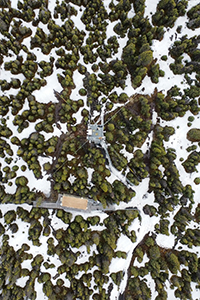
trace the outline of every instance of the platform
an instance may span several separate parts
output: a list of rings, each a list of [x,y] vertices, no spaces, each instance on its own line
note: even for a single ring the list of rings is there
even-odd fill
[[[102,143],[101,142],[104,138],[103,127],[102,125],[94,124],[89,124],[87,132],[87,137],[88,141],[93,142],[96,144]]]
[[[61,206],[64,208],[70,208],[75,209],[86,210],[87,208],[88,203],[88,199],[79,197],[77,197],[69,195],[63,195],[61,198]]]

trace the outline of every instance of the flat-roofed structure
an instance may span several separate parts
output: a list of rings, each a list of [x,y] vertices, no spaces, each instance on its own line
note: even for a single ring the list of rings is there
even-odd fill
[[[93,142],[97,144],[100,144],[103,139],[104,139],[103,126],[104,125],[90,124],[89,124],[87,132],[87,138],[89,142]]]
[[[61,205],[64,209],[65,207],[67,208],[86,210],[87,210],[88,204],[88,199],[74,196],[68,195],[62,195],[61,200]]]
[[[116,209],[115,205],[110,205],[104,208],[100,202],[98,201],[94,201],[94,200],[66,194],[59,194],[56,202],[50,202],[44,201],[42,202],[38,201],[34,201],[33,203],[33,207],[41,208],[54,209],[62,209],[68,212],[69,211],[76,211],[89,213],[93,211],[112,211],[116,210]]]

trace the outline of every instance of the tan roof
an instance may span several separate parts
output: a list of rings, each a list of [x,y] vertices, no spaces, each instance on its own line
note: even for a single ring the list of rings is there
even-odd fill
[[[88,201],[86,198],[82,198],[69,195],[63,195],[61,199],[61,206],[77,209],[81,209],[85,210],[87,209],[87,205]]]

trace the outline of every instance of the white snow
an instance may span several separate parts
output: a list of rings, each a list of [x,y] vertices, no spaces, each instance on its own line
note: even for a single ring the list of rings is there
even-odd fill
[[[150,15],[151,15],[155,14],[158,2],[159,1],[146,0],[145,3],[145,10],[144,17],[149,17],[150,20]]]
[[[148,275],[144,276],[144,280],[145,280],[148,287],[150,288],[151,292],[151,298],[152,300],[155,299],[158,294],[158,292],[156,290],[156,285],[154,280],[152,280],[152,278],[150,274],[146,274]]]
[[[136,195],[128,204],[123,202],[116,208],[122,209],[128,206],[137,207],[140,213],[141,222],[137,217],[128,229],[136,232],[137,239],[135,243],[122,233],[118,239],[116,251],[124,251],[128,254],[126,259],[118,258],[113,258],[109,268],[110,273],[124,271],[124,277],[118,289],[115,285],[111,295],[111,300],[117,299],[125,289],[128,278],[127,271],[129,267],[134,249],[142,240],[146,234],[154,232],[154,227],[160,221],[160,216],[151,217],[143,213],[144,204],[148,204],[158,208],[158,204],[154,203],[154,193],[148,193],[149,185],[149,178],[145,178],[139,185],[134,187]],[[178,39],[184,34],[189,38],[195,35],[194,31],[186,28],[187,16],[177,18],[174,28],[166,30],[164,37],[161,41],[154,40],[151,48],[161,70],[165,71],[165,76],[159,78],[159,84],[152,83],[149,77],[145,77],[140,87],[133,89],[130,75],[127,76],[125,89],[115,87],[111,92],[116,91],[118,95],[124,91],[129,97],[135,93],[147,94],[151,95],[156,88],[166,94],[170,88],[176,85],[183,91],[189,86],[182,75],[174,75],[169,66],[175,61],[169,56],[169,48],[173,45],[174,41]],[[185,138],[187,131],[191,128],[199,128],[199,116],[196,115],[191,127],[187,127],[188,117],[192,114],[188,111],[184,117],[169,121],[161,121],[161,127],[166,125],[175,127],[175,134],[170,137],[168,142],[164,142],[164,147],[177,149],[175,163],[178,169],[182,185],[190,184],[195,192],[194,199],[193,211],[200,201],[199,194],[199,188],[194,182],[200,171],[200,165],[196,166],[199,172],[190,174],[186,173],[179,158],[186,159],[189,154],[185,148],[193,144]],[[57,273],[57,269],[61,263],[57,255],[51,256],[47,255],[47,241],[50,236],[57,242],[52,233],[47,237],[40,235],[40,247],[34,246],[28,238],[29,224],[17,218],[16,222],[19,228],[16,234],[12,234],[2,217],[1,222],[6,227],[6,232],[9,236],[9,243],[16,251],[25,243],[31,247],[27,252],[32,254],[34,258],[38,253],[44,256],[44,262],[48,260],[55,264],[55,268],[46,270],[42,263],[41,272],[50,272],[53,285],[57,283],[53,278]],[[12,170],[13,165],[18,165],[17,177],[26,174],[30,190],[39,190],[49,196],[50,188],[50,182],[42,167],[43,179],[36,180],[33,172],[27,169],[25,173],[21,171],[21,165],[27,165],[25,161],[17,156],[18,147],[12,144],[10,139],[6,139],[14,153],[13,160],[9,166]],[[57,103],[53,90],[60,92],[62,88],[57,79],[57,74],[61,74],[63,70],[54,68],[53,73],[46,78],[47,84],[39,90],[32,92],[38,102],[45,103],[51,102]],[[106,31],[107,39],[112,36],[116,36],[119,43],[118,53],[107,59],[108,64],[112,59],[121,59],[122,51],[128,41],[127,35],[123,38],[117,36],[113,29],[118,21],[108,23]],[[30,122],[28,128],[19,133],[13,123],[14,118],[10,109],[6,117],[6,124],[12,131],[12,136],[16,136],[20,139],[29,137],[30,133],[34,131],[35,124]],[[88,109],[86,96],[80,96],[78,90],[83,87],[83,76],[77,70],[72,74],[75,87],[69,97],[74,100],[84,99],[84,108]],[[86,41],[89,36],[81,19],[84,8],[70,3],[77,10],[78,14],[71,17],[76,27],[86,33],[83,45],[86,45]],[[88,248],[84,245],[78,249],[73,247],[74,252],[81,251],[76,263],[80,264],[86,262],[92,254],[97,252],[96,245],[90,246],[90,253],[86,253]],[[173,248],[176,239],[172,234],[168,236],[161,234],[157,234],[156,241],[159,246],[166,248]],[[158,1],[146,0],[144,17],[148,17],[151,23],[151,15],[155,13]],[[57,55],[54,48],[48,56],[43,54],[38,47],[31,50],[37,57],[38,64],[41,60],[47,61],[51,55],[56,59]],[[22,83],[25,78],[22,74],[14,75],[9,71],[5,71],[2,65],[0,74],[0,78],[9,81],[13,78],[19,78]],[[52,227],[56,230],[60,228],[66,230],[68,226],[53,214],[50,218]],[[115,179],[124,182],[124,176],[111,167],[111,175],[106,179],[112,184]],[[55,126],[53,134],[42,133],[46,140],[53,135],[60,136],[62,132],[66,133],[66,124],[60,124],[61,130]],[[152,299],[156,298],[157,294],[154,281],[148,273],[145,279],[152,292]],[[42,286],[36,279],[35,286],[37,293],[37,300],[47,299],[42,290]],[[63,24],[60,18],[54,20],[53,13],[56,4],[56,0],[49,0],[48,5],[55,23],[59,25]],[[153,138],[153,132],[151,132],[146,142],[142,145],[141,149],[144,153],[148,150]],[[165,287],[169,300],[176,299],[173,291],[168,280]],[[169,230],[173,223],[175,215],[180,208],[179,204],[167,217],[170,223]],[[6,193],[14,193],[16,189],[15,179],[11,179],[12,186],[4,185]],[[16,210],[17,206],[8,204],[1,204],[1,210],[3,214],[12,209]],[[192,297],[197,300],[199,293],[196,284],[192,282]],[[85,64],[81,56],[78,62],[86,67],[89,74],[93,73],[91,63]],[[52,163],[52,157],[38,157],[41,166],[47,162]],[[9,96],[17,94],[20,89],[11,89],[0,94]],[[146,253],[141,263],[135,260],[134,265],[139,267],[144,266],[148,259]],[[23,262],[21,267],[32,270],[31,259]],[[17,280],[16,284],[24,287],[28,278],[28,276]],[[73,115],[79,124],[82,118],[81,114],[82,108]],[[32,28],[32,38],[37,29],[23,20],[23,25]],[[10,56],[4,58],[4,63],[17,58],[9,51]],[[175,248],[188,250],[188,246],[178,242]],[[101,224],[108,215],[102,212],[98,212]],[[134,156],[126,151],[124,147],[121,151],[129,160]],[[188,1],[188,10],[199,2],[199,0]],[[91,182],[93,168],[87,168],[88,174],[88,183]],[[63,274],[58,277],[63,279],[66,287],[71,285],[69,281]],[[105,230],[105,226],[97,225],[90,228],[98,231]],[[29,50],[31,37],[24,39],[23,43]],[[157,114],[153,109],[152,124],[157,124]],[[196,253],[199,258],[199,247],[193,246],[189,251]],[[45,33],[50,33],[46,25],[40,23],[39,27],[43,29]],[[97,212],[87,213],[83,212],[82,217],[95,216]],[[132,3],[132,7],[128,14],[128,18],[132,18],[135,13]],[[110,12],[109,5],[112,0],[105,0],[104,4],[106,9]],[[29,108],[28,101],[26,100],[20,113]],[[186,228],[195,228],[195,222],[190,221]],[[77,179],[72,173],[68,179],[72,183]],[[12,7],[17,9],[17,0],[11,0]],[[19,52],[25,61],[27,56],[23,50]],[[177,33],[176,28],[182,24],[182,33]],[[168,55],[167,61],[160,60],[162,55]],[[189,56],[184,54],[183,62],[190,60]],[[23,208],[30,211],[32,207],[24,204]],[[80,271],[76,277],[78,280],[84,272]],[[67,154],[68,161],[72,160],[74,156]],[[112,111],[121,105],[114,103]],[[1,159],[2,168],[8,165]],[[195,80],[195,73],[191,73],[190,77]],[[73,218],[80,212],[72,212]],[[91,288],[96,284],[92,278]],[[98,267],[94,267],[90,272],[94,272]],[[102,109],[106,115],[105,104]],[[118,1],[114,0],[113,4],[117,5]],[[36,16],[40,10],[35,10]],[[96,71],[97,76],[102,71]],[[100,115],[94,111],[94,116]],[[100,57],[96,63],[101,62]],[[160,166],[161,172],[165,170]],[[106,288],[111,281],[105,285]]]

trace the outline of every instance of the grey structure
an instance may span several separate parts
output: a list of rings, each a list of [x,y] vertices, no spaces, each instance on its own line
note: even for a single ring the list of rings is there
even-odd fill
[[[88,126],[87,137],[88,141],[93,142],[96,144],[100,144],[103,139],[104,141],[104,138],[103,125],[93,124],[89,124]]]
[[[110,205],[105,208],[103,208],[102,204],[91,199],[88,199],[88,204],[86,209],[80,209],[69,207],[62,206],[62,200],[63,194],[59,194],[58,197],[57,201],[55,203],[51,202],[44,201],[40,203],[40,202],[35,201],[33,204],[33,207],[43,208],[52,209],[62,209],[66,211],[76,211],[89,213],[93,211],[112,211],[117,210],[117,206],[115,205]]]

